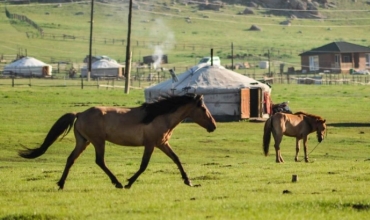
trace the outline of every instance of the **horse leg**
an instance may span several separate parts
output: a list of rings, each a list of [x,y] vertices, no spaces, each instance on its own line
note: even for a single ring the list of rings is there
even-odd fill
[[[129,189],[131,186],[136,180],[140,175],[140,174],[144,172],[147,167],[150,160],[152,154],[154,150],[154,146],[150,145],[145,145],[144,152],[142,159],[142,161],[139,170],[130,178],[127,180],[129,181],[127,185],[124,186],[126,187],[124,188]]]
[[[75,132],[76,141],[76,145],[74,150],[72,151],[70,155],[67,159],[66,165],[62,175],[60,179],[57,183],[58,187],[59,185],[59,190],[62,190],[64,187],[65,181],[68,175],[70,169],[74,163],[74,162],[86,148],[89,144],[89,142],[77,133]]]
[[[106,166],[104,158],[105,152],[105,142],[103,139],[102,143],[98,144],[94,143],[93,144],[95,148],[96,158],[96,163],[109,177],[111,181],[115,186],[117,188],[123,188],[122,184],[120,183],[116,177]]]
[[[274,134],[273,137],[274,135],[275,142],[274,146],[276,153],[276,163],[284,163],[284,160],[281,154],[280,148],[280,144],[282,140],[282,135],[278,136],[280,135]]]
[[[296,150],[295,161],[298,162],[299,162],[298,157],[298,156],[300,149],[300,139],[296,138]]]
[[[309,162],[307,151],[307,146],[308,136],[307,136],[303,138],[304,152],[305,158],[305,162]]]
[[[183,179],[185,184],[189,186],[192,186],[192,184],[185,171],[186,170],[184,170],[179,158],[174,152],[168,143],[166,143],[156,147],[158,147],[161,150],[169,157],[170,157],[177,166],[180,171],[182,178]]]

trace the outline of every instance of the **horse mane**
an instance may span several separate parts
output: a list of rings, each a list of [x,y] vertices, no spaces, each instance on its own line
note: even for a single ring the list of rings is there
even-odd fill
[[[300,114],[307,115],[305,116],[316,118],[320,120],[325,120],[320,116],[316,115],[305,112],[300,111],[295,113],[294,114],[294,115],[298,115]]]
[[[190,93],[188,93],[182,96],[161,96],[156,99],[153,103],[144,103],[141,105],[141,109],[144,109],[146,114],[142,120],[142,123],[148,124],[153,121],[156,117],[162,115],[175,112],[178,108],[192,102],[201,96]]]

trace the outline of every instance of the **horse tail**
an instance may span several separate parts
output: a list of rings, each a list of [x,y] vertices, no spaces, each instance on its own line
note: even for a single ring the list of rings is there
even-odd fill
[[[263,144],[263,148],[265,156],[267,156],[269,152],[269,147],[271,138],[272,126],[272,118],[269,118],[265,123],[264,127]]]
[[[68,134],[74,124],[77,114],[75,113],[67,113],[59,118],[54,124],[51,128],[40,147],[38,148],[33,149],[27,148],[18,152],[18,155],[24,158],[31,159],[36,158],[44,154],[49,147],[55,142],[60,135],[64,135],[59,139],[61,140]]]

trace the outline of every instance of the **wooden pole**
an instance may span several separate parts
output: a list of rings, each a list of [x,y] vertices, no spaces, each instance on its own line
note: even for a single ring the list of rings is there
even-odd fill
[[[274,76],[271,74],[271,67],[270,54],[270,50],[268,50],[268,62],[269,76],[272,77]]]
[[[213,48],[211,48],[211,66],[213,66]]]
[[[91,12],[90,29],[90,33],[89,50],[89,58],[87,78],[87,81],[90,81],[91,70],[92,68],[92,44],[93,28],[93,24],[94,20],[93,22],[94,6],[94,0],[91,0]]]
[[[231,43],[231,69],[234,70],[234,58],[233,54],[234,50],[233,43]]]
[[[131,67],[131,53],[130,46],[131,38],[131,27],[132,9],[132,0],[130,0],[129,5],[128,25],[127,42],[126,53],[125,72],[125,93],[128,94],[129,94],[130,73]]]

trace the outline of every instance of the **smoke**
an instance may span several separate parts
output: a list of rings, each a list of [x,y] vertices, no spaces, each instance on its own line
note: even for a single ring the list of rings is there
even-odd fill
[[[163,57],[166,53],[172,49],[175,43],[175,36],[173,32],[166,26],[165,22],[161,19],[155,19],[154,22],[153,26],[151,28],[151,35],[152,39],[153,37],[158,40],[155,45],[150,45],[150,46],[153,50],[152,58],[154,62],[153,65],[154,69],[159,68],[161,65]]]
[[[163,57],[164,53],[164,49],[163,45],[158,45],[154,46],[154,53],[152,55],[152,60],[154,61],[153,66],[154,69],[159,68],[162,62]]]

